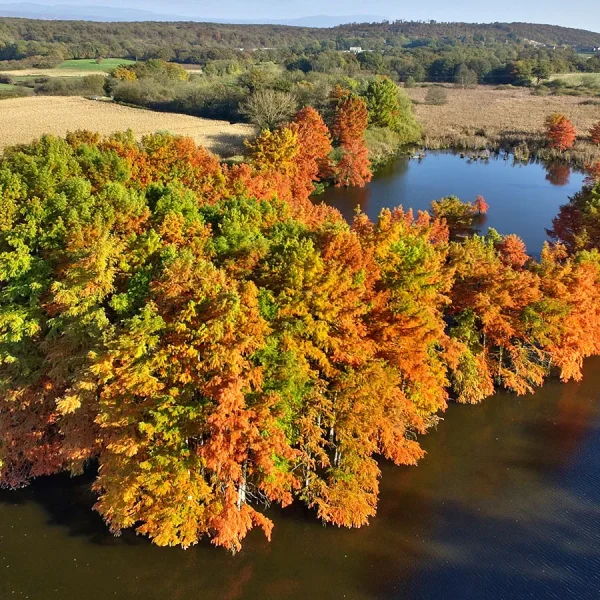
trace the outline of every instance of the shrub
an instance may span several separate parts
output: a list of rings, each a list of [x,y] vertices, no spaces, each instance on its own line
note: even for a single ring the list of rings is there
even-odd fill
[[[385,162],[391,157],[397,154],[398,148],[401,144],[401,140],[399,135],[388,128],[371,127],[367,131],[365,137],[365,142],[368,149],[370,162],[376,166]]]
[[[581,77],[581,86],[594,90],[600,88],[600,78],[593,75],[585,75]]]
[[[594,125],[590,131],[590,136],[592,140],[593,144],[600,145],[600,121]]]
[[[47,79],[41,83],[36,83],[35,88],[36,93],[43,95],[62,95],[66,96],[71,95],[103,95],[105,79],[102,75],[89,75],[91,76],[64,78],[51,78]]]
[[[425,103],[432,105],[442,105],[446,104],[448,100],[446,91],[443,87],[439,86],[433,86],[428,88],[425,98]]]
[[[29,88],[18,86],[20,87],[16,87],[7,89],[0,89],[0,100],[3,99],[13,98],[26,97],[32,95],[33,91]]]

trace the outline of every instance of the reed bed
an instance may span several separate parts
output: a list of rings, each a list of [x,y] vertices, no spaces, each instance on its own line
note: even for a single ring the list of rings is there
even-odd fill
[[[581,166],[600,160],[600,147],[592,145],[588,133],[593,124],[600,120],[600,108],[597,103],[589,98],[561,96],[535,96],[526,88],[494,88],[480,86],[472,89],[446,88],[448,102],[440,106],[425,104],[426,88],[414,88],[406,90],[415,104],[415,111],[424,128],[424,146],[429,149],[443,149],[450,148],[472,151],[487,149],[513,151],[524,158],[533,156],[546,159],[560,159]],[[575,146],[570,152],[562,153],[546,148],[543,134],[545,117],[554,112],[564,113],[573,121],[579,133]]]

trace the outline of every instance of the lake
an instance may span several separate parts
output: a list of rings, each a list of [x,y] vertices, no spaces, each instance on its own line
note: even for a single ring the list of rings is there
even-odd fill
[[[22,491],[0,491],[0,599],[27,598],[34,600],[303,600],[307,599],[390,600],[421,599],[593,599],[600,597],[600,357],[586,361],[584,381],[563,385],[554,379],[535,394],[522,397],[500,392],[479,406],[451,405],[437,429],[421,439],[427,454],[418,467],[397,467],[384,462],[379,511],[369,526],[356,531],[322,526],[311,512],[299,506],[267,511],[276,523],[270,544],[257,530],[251,533],[236,557],[205,542],[189,550],[157,548],[129,530],[117,539],[109,534],[100,517],[92,511],[91,474],[73,479],[63,476],[41,479]],[[558,206],[581,187],[581,174],[551,171],[537,164],[513,166],[511,161],[497,160],[472,164],[452,154],[429,154],[420,163],[402,158],[382,171],[366,190],[328,190],[325,197],[349,216],[357,203],[372,217],[383,207],[401,203],[408,207],[426,209],[430,200],[453,193],[468,201],[482,193],[491,205],[487,225],[523,236],[532,251],[538,251]]]
[[[547,236],[545,229],[550,228],[560,206],[582,188],[585,175],[557,162],[552,164],[514,162],[511,157],[504,161],[504,155],[493,155],[487,160],[470,160],[452,152],[428,152],[420,161],[402,155],[379,170],[371,183],[364,188],[328,188],[316,199],[338,208],[347,220],[351,220],[357,207],[374,220],[383,208],[401,205],[406,209],[429,210],[431,201],[450,195],[458,196],[462,201],[473,202],[478,194],[484,196],[490,207],[487,217],[479,223],[479,232],[486,233],[488,227],[493,227],[503,234],[515,233],[523,239],[532,255],[538,255]]]

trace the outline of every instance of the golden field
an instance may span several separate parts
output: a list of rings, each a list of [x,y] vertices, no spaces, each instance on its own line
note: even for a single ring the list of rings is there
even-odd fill
[[[254,128],[249,125],[239,124],[233,125],[224,121],[210,120],[184,115],[131,108],[108,102],[87,100],[79,97],[64,97],[38,96],[36,97],[7,99],[0,101],[0,149],[16,144],[30,142],[44,134],[63,136],[69,131],[85,129],[105,134],[131,129],[137,137],[160,131],[168,131],[172,133],[191,137],[199,144],[224,157],[234,154],[243,147],[243,141],[254,134]]]
[[[473,89],[446,88],[448,103],[440,106],[424,104],[427,88],[414,88],[405,90],[416,103],[415,110],[418,119],[423,123],[425,135],[435,137],[456,134],[473,135],[480,132],[487,136],[503,134],[529,135],[542,133],[544,128],[544,120],[550,113],[559,112],[566,114],[573,122],[580,134],[585,136],[594,123],[600,121],[600,98],[595,99],[583,97],[565,96],[536,96],[524,88],[499,89],[481,86]]]

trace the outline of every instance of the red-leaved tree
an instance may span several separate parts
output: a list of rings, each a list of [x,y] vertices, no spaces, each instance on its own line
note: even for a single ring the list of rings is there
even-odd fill
[[[298,151],[296,159],[296,169],[293,179],[293,189],[296,196],[308,197],[312,192],[314,183],[329,175],[331,169],[328,158],[332,148],[330,135],[327,127],[318,111],[311,107],[306,107],[298,112],[289,128],[297,135]]]
[[[590,132],[590,136],[592,140],[592,142],[596,145],[600,145],[600,121],[599,121],[591,128]]]
[[[365,144],[365,134],[368,124],[368,110],[364,101],[359,97],[349,96],[338,102],[335,111],[332,131],[334,139],[340,144],[341,157],[334,170],[334,179],[337,186],[347,186],[351,185],[362,186],[372,178],[368,150]]]
[[[572,148],[576,139],[576,131],[572,122],[563,114],[557,113],[553,113],[545,120],[546,130],[546,136],[548,144],[551,148],[555,148],[562,151]]]
[[[489,205],[486,201],[483,196],[479,195],[478,195],[474,203],[474,207],[477,212],[481,215],[485,214],[487,213],[489,209]]]

